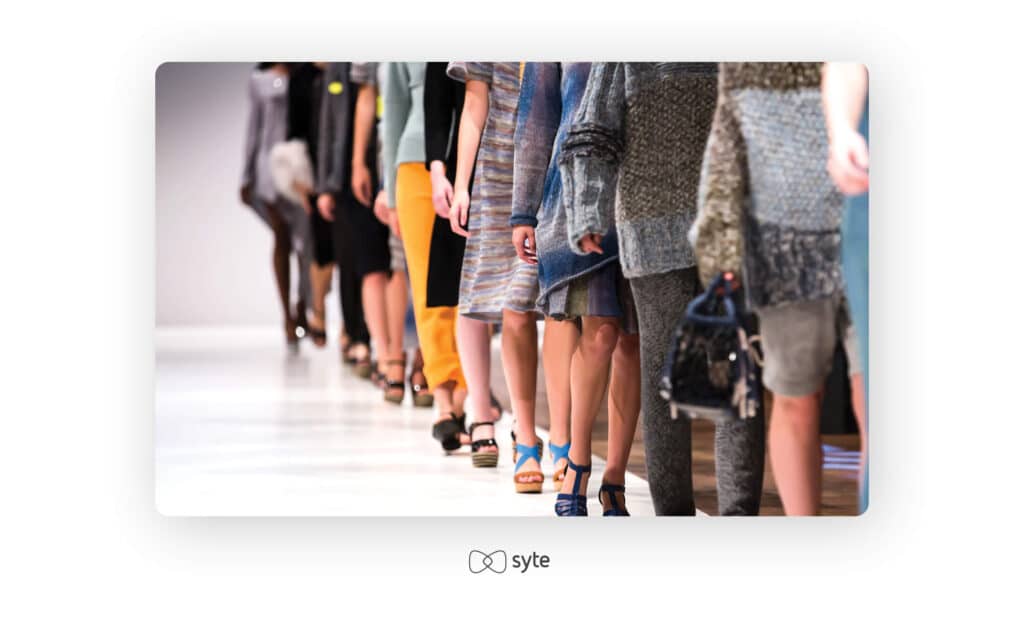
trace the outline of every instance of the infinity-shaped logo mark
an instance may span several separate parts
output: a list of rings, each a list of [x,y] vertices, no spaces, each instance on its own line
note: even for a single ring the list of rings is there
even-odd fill
[[[497,550],[489,554],[474,549],[469,552],[469,568],[472,573],[477,574],[487,570],[497,573],[504,573],[507,567],[507,556],[505,551],[501,550]]]

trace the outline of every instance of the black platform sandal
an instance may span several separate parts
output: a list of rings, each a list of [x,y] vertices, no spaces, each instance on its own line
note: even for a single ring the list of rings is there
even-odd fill
[[[394,379],[385,376],[383,388],[384,392],[384,399],[389,402],[397,404],[401,404],[404,400],[405,392],[405,385],[404,376]],[[388,360],[385,364],[389,366],[400,365],[403,367],[403,375],[406,359],[398,359]]]
[[[471,440],[471,456],[473,466],[479,468],[491,468],[496,467],[499,456],[497,442],[493,437],[491,438],[476,440]],[[471,439],[476,428],[483,426],[495,426],[494,422],[488,421],[476,422],[469,426],[469,432]],[[494,451],[480,451],[484,447],[493,447]]]
[[[432,429],[432,437],[439,442],[446,453],[450,453],[458,449],[462,446],[461,437],[465,430],[465,415],[457,416],[453,411],[448,418],[433,424]]]

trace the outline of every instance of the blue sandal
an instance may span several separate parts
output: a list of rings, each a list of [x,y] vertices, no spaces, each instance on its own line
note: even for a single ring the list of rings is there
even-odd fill
[[[549,440],[548,445],[552,459],[552,461],[556,468],[552,476],[554,487],[557,493],[560,491],[566,473],[567,467],[559,469],[557,467],[558,462],[563,458],[568,460],[568,454],[570,446],[569,442],[563,445],[557,445]]]
[[[516,444],[516,450],[518,454],[518,460],[516,463],[514,477],[515,489],[517,493],[538,493],[542,492],[543,482],[543,473],[540,471],[527,471],[519,472],[520,467],[529,459],[535,459],[539,466],[541,458],[538,447]],[[525,478],[540,478],[533,481],[525,481]]]
[[[619,485],[602,483],[598,495],[599,500],[603,507],[604,503],[601,498],[601,494],[606,494],[611,507],[603,512],[603,516],[631,516],[624,507],[620,507],[614,493],[618,492],[623,493],[623,500],[625,490],[624,485]]]
[[[586,494],[579,494],[582,473],[591,473],[591,465],[576,465],[567,457],[568,468],[575,472],[572,494],[565,494],[559,493],[556,498],[555,511],[557,516],[588,516],[587,507],[587,499]]]

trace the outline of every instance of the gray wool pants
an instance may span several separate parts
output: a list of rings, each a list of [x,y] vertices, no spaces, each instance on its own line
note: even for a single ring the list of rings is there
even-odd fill
[[[698,281],[695,269],[685,269],[630,279],[639,321],[641,357],[641,413],[648,479],[656,515],[695,515],[692,474],[691,424],[687,417],[671,420],[668,403],[658,394],[658,381],[673,331],[696,292]],[[765,426],[763,414],[755,418],[715,427],[715,451],[719,515],[756,515],[759,511],[765,460]]]

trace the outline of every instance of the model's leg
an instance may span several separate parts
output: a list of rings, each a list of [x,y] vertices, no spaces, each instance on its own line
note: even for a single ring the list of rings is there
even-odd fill
[[[326,296],[329,291],[333,274],[334,264],[321,265],[314,261],[310,265],[310,278],[312,293],[312,304],[313,318],[308,322],[314,342],[321,347],[325,346],[326,340],[322,333],[326,332],[325,319],[325,304]]]
[[[656,515],[694,515],[696,510],[693,496],[691,450],[691,425],[687,418],[670,419],[668,403],[659,395],[658,382],[672,332],[690,299],[695,278],[691,270],[663,273],[630,280],[638,315],[640,335],[642,427],[648,478]],[[688,284],[691,290],[684,290]]]
[[[616,317],[583,317],[581,337],[571,367],[570,379],[571,395],[571,445],[568,458],[576,465],[590,465],[592,456],[592,434],[593,426],[608,384],[611,360],[619,334],[619,323]],[[572,494],[575,476],[571,467],[567,472],[562,488],[563,493]],[[578,494],[585,493],[589,474],[582,474]]]
[[[502,317],[502,360],[506,382],[510,395],[511,408],[514,416],[517,443],[528,446],[536,445],[535,417],[538,353],[536,320],[534,312],[520,312],[504,309]],[[522,471],[541,471],[535,460],[530,459],[522,466]]]
[[[405,366],[398,364],[388,364],[388,360],[395,363],[405,358],[404,346],[405,314],[408,304],[408,287],[407,276],[404,271],[393,271],[385,290],[385,300],[388,344],[386,351],[378,355],[378,368],[381,374],[394,379],[403,379],[405,374]]]
[[[490,332],[486,322],[459,314],[456,321],[456,333],[459,355],[467,382],[469,409],[475,419],[487,420],[482,417],[491,414],[490,395],[490,371],[491,365]]]
[[[382,361],[378,365],[379,369],[383,372],[383,360],[387,358],[390,348],[388,314],[386,299],[386,293],[388,286],[388,275],[384,272],[373,272],[363,277],[361,297],[365,318],[377,357]]]
[[[864,482],[866,478],[867,456],[868,451],[867,446],[868,437],[864,377],[859,373],[850,376],[851,392],[851,401],[857,423],[860,436],[860,461],[859,480],[861,484],[861,492],[865,492],[866,488]],[[861,503],[862,509],[868,503],[864,499]]]
[[[608,450],[607,463],[602,481],[607,484],[624,485],[626,468],[628,463],[640,410],[640,353],[639,334],[620,334],[613,356],[608,397]],[[619,501],[619,506],[625,508],[622,493],[613,494]]]
[[[715,431],[716,476],[719,514],[723,516],[743,515],[750,516],[759,514],[763,484],[765,457],[765,422],[762,409],[755,417],[717,425]]]
[[[542,355],[550,425],[549,429],[550,445],[561,447],[570,442],[571,390],[570,377],[572,361],[580,339],[580,333],[574,321],[568,320],[559,321],[549,317],[545,321]],[[560,487],[567,463],[566,458],[560,458],[555,465],[555,480]]]
[[[814,515],[818,513],[821,499],[822,459],[820,436],[820,393],[798,397],[791,397],[774,394],[769,436],[772,469],[786,515]]]

